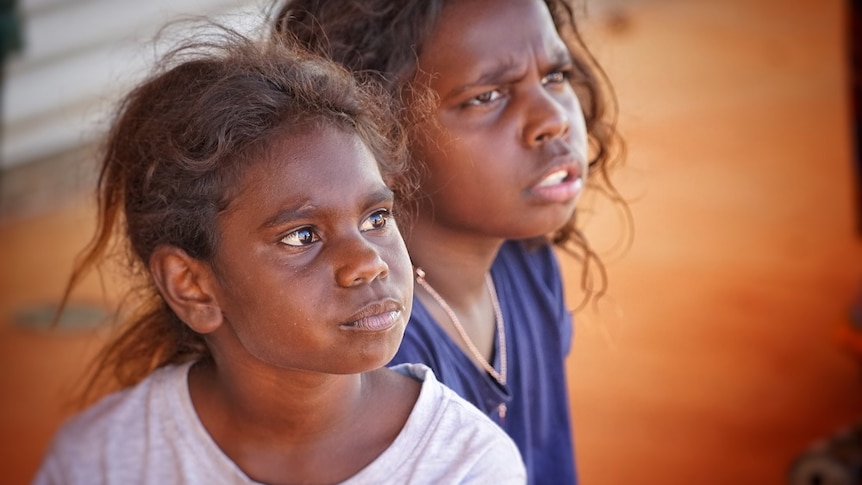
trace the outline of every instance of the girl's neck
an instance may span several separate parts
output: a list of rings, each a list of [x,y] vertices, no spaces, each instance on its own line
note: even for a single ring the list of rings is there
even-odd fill
[[[422,278],[425,284],[416,284],[415,295],[434,320],[457,346],[479,367],[492,361],[495,347],[497,320],[493,302],[487,284],[486,278],[504,240],[450,231],[435,225],[416,224],[406,240],[414,266],[422,269]]]
[[[425,273],[425,278],[452,306],[459,306],[463,303],[470,304],[470,301],[485,292],[485,278],[504,240],[459,232],[450,231],[437,225],[417,222],[411,229],[406,238],[407,246],[414,266],[422,268]]]
[[[327,376],[310,373],[292,372],[290,378],[270,378],[273,372],[259,369],[237,369],[230,366],[217,366],[211,362],[196,364],[190,371],[189,388],[192,399],[200,415],[209,412],[227,417],[231,424],[246,433],[259,434],[262,438],[270,434],[286,439],[302,440],[304,435],[312,435],[328,430],[362,406],[366,383],[364,375]]]

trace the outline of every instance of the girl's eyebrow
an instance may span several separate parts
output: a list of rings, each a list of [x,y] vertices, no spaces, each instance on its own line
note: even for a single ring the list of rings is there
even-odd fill
[[[554,47],[549,58],[549,63],[555,67],[559,67],[571,65],[574,61],[572,55],[566,47],[562,45],[559,45]]]
[[[365,206],[372,206],[384,203],[390,203],[394,202],[394,192],[388,186],[383,185],[379,189],[368,194],[365,199]]]
[[[518,65],[513,58],[510,57],[505,60],[497,63],[479,73],[479,75],[473,80],[460,85],[451,90],[445,97],[451,97],[456,96],[477,86],[481,86],[497,84],[503,79],[511,77],[519,71]]]
[[[502,80],[517,76],[520,69],[515,59],[510,56],[504,60],[479,73],[475,80],[463,84],[452,89],[445,97],[446,98],[460,95],[462,93],[478,86],[492,85],[499,84]],[[553,47],[551,54],[548,59],[549,64],[556,68],[572,65],[573,61],[571,54],[565,46],[559,45]]]
[[[301,219],[308,218],[314,215],[323,215],[332,211],[308,201],[304,201],[296,205],[284,208],[263,222],[260,227],[263,229],[267,229],[284,225],[296,220]],[[392,203],[394,200],[394,192],[389,188],[385,186],[381,186],[378,190],[366,194],[362,202],[363,207],[368,207],[384,203]]]
[[[261,229],[267,229],[281,226],[295,220],[309,217],[315,210],[315,205],[304,202],[298,205],[284,208],[280,210],[261,224]]]

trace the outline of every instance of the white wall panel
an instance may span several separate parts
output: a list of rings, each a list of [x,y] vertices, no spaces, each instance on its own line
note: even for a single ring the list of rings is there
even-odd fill
[[[244,29],[259,25],[262,12],[269,2],[265,0],[65,0],[23,0],[20,6],[23,23],[24,51],[8,60],[3,85],[0,170],[55,154],[90,141],[101,134],[101,124],[108,118],[111,108],[122,93],[149,68],[156,57],[153,40],[159,29],[171,20],[190,15],[208,15]]]

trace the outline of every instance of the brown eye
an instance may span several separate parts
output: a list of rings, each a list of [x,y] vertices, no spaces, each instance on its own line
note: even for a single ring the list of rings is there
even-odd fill
[[[543,84],[560,84],[566,82],[570,77],[568,71],[556,71],[548,74],[543,80]]]
[[[360,227],[362,231],[378,230],[384,228],[388,223],[391,217],[391,213],[387,210],[379,210],[367,218]]]
[[[490,91],[485,92],[474,97],[467,101],[466,105],[471,106],[479,106],[491,103],[499,99],[503,96],[500,90],[495,89]]]
[[[281,239],[282,243],[289,246],[298,247],[306,246],[318,241],[319,237],[312,229],[307,227],[305,228],[301,228],[288,234]]]

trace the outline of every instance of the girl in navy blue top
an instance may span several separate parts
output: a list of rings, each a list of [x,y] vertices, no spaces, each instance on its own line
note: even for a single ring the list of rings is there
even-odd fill
[[[603,269],[576,225],[576,203],[587,186],[620,201],[610,181],[610,168],[623,152],[614,125],[614,101],[608,82],[579,37],[572,6],[562,0],[285,0],[274,22],[274,34],[293,37],[343,63],[362,78],[382,83],[403,106],[402,119],[410,133],[410,148],[420,188],[410,213],[402,214],[404,234],[417,275],[413,311],[402,345],[393,362],[421,362],[432,366],[439,379],[492,416],[514,438],[525,460],[531,483],[565,484],[577,482],[564,360],[571,346],[572,329],[553,243],[568,250],[584,264],[582,283],[586,296],[604,291]]]

